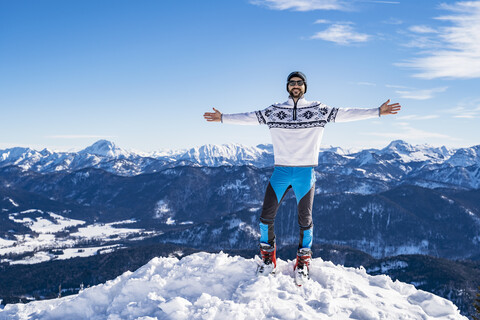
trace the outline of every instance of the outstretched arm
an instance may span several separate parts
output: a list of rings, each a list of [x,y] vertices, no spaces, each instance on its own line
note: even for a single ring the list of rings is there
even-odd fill
[[[213,108],[214,112],[206,112],[203,117],[209,122],[219,122],[231,124],[250,125],[255,125],[262,124],[266,123],[260,111],[248,112],[244,113],[228,114],[223,114],[217,109]]]
[[[401,107],[402,106],[398,103],[396,103],[390,104],[390,99],[381,105],[380,110],[380,115],[385,115],[396,114],[400,111]]]
[[[221,122],[222,118],[222,113],[218,110],[214,108],[211,108],[216,112],[210,113],[212,112],[208,112],[204,113],[204,118],[209,122]]]
[[[332,108],[331,114],[328,118],[328,121],[339,122],[346,122],[360,120],[364,119],[377,118],[380,116],[385,115],[396,114],[400,111],[401,107],[399,103],[394,103],[390,104],[390,100],[385,101],[380,107],[368,109],[358,108]]]

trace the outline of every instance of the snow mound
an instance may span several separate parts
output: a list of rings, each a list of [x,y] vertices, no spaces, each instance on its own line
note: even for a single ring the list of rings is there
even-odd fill
[[[452,302],[429,293],[415,289],[413,285],[393,281],[387,276],[369,276],[364,269],[345,268],[317,258],[312,261],[311,280],[302,287],[296,287],[293,278],[293,261],[278,260],[277,274],[264,277],[255,276],[256,260],[221,254],[198,253],[182,258],[155,258],[135,272],[127,272],[113,280],[84,290],[77,295],[46,301],[38,301],[25,304],[10,304],[0,311],[0,319],[135,319],[139,320],[168,319],[353,319],[362,320],[385,319],[465,319]]]

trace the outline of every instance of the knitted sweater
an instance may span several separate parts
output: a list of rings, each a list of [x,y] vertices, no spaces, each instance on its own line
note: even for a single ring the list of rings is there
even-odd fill
[[[325,125],[330,122],[345,122],[380,117],[380,108],[363,109],[353,108],[333,108],[316,101],[307,101],[303,97],[295,103],[291,97],[286,102],[274,104],[262,110],[252,112],[233,114],[222,114],[222,123],[251,125],[252,124],[265,124],[269,127],[273,143],[275,164],[277,166],[318,166],[318,155]]]

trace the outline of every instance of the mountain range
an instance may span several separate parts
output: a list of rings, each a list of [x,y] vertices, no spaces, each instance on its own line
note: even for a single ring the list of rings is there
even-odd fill
[[[0,183],[2,211],[0,233],[4,248],[18,246],[17,235],[34,234],[45,232],[39,226],[65,224],[65,228],[57,228],[57,242],[62,235],[68,243],[77,229],[96,228],[99,223],[111,229],[102,231],[110,236],[116,225],[129,227],[143,237],[159,237],[160,241],[207,249],[247,249],[257,242],[259,212],[262,206],[263,194],[273,169],[272,146],[242,147],[238,145],[205,146],[184,151],[173,151],[147,155],[126,151],[115,146],[112,142],[102,140],[77,153],[55,153],[50,151],[15,148],[0,151]],[[427,254],[452,259],[477,259],[480,255],[480,146],[453,150],[445,147],[412,146],[402,141],[394,141],[384,148],[348,152],[335,147],[324,150],[319,154],[319,165],[315,169],[317,178],[313,211],[315,240],[322,242],[345,245],[362,250],[378,258],[398,254]],[[275,226],[279,244],[293,244],[297,238],[295,198],[291,192],[285,199]],[[41,246],[51,248],[48,241],[32,245],[30,251]]]
[[[369,181],[368,186],[359,183],[353,190],[345,190],[357,193],[376,193],[404,183],[413,184],[429,188],[445,187],[449,188],[472,189],[480,188],[480,145],[467,148],[454,149],[443,147],[433,147],[426,145],[413,146],[401,140],[392,142],[383,149],[368,149],[357,151],[344,150],[337,147],[323,148],[319,155],[318,172],[338,174]],[[50,173],[62,171],[72,172],[88,168],[96,168],[121,176],[132,176],[156,172],[180,166],[214,167],[225,166],[253,166],[259,168],[273,167],[273,147],[269,145],[261,145],[249,147],[236,144],[220,145],[206,145],[186,150],[173,150],[149,153],[142,153],[127,151],[118,147],[110,141],[101,140],[78,152],[53,152],[47,149],[39,151],[28,148],[13,148],[0,150],[0,167],[16,166],[25,170],[42,173]]]
[[[16,269],[16,265],[33,265],[80,259],[93,255],[107,255],[136,246],[159,244],[173,244],[198,250],[250,250],[258,245],[258,219],[266,186],[273,170],[273,150],[271,145],[245,147],[240,145],[204,146],[187,150],[157,152],[148,154],[123,150],[111,142],[102,140],[79,152],[57,152],[19,148],[0,150],[0,268]],[[337,245],[360,250],[378,260],[399,255],[427,255],[437,258],[480,261],[480,146],[456,149],[426,146],[413,146],[401,141],[394,141],[382,149],[348,150],[333,147],[324,149],[319,153],[319,164],[315,169],[317,179],[313,212],[315,245]],[[298,237],[296,202],[293,194],[289,193],[281,206],[275,226],[279,250],[296,244]],[[436,275],[428,275],[429,290],[448,295],[460,305],[469,306],[477,282],[468,280],[468,289],[456,287],[458,279],[438,287],[432,286]],[[409,275],[425,272],[425,264],[409,263]],[[393,268],[385,272],[403,272],[404,268]],[[477,270],[477,264],[473,264],[469,270]],[[415,278],[416,283],[421,287],[423,282]]]

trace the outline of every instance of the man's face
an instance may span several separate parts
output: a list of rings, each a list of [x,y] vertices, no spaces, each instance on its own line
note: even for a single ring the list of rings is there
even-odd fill
[[[291,97],[294,98],[299,98],[303,96],[305,92],[305,84],[304,84],[302,79],[299,77],[293,76],[295,77],[290,78],[290,79],[288,83],[288,93],[289,91]],[[297,81],[301,81],[303,83],[300,85],[298,85]]]

